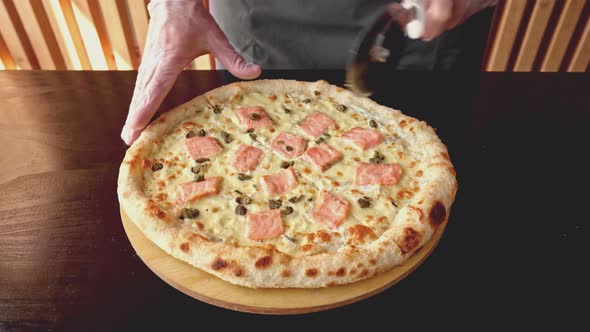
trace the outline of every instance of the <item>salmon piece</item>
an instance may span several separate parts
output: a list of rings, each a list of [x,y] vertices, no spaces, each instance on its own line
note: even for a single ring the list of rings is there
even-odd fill
[[[312,212],[312,216],[315,221],[325,224],[332,229],[336,228],[347,218],[350,208],[350,203],[341,197],[332,193],[324,191],[322,195],[322,202],[316,206],[315,210]]]
[[[334,126],[335,124],[334,120],[328,116],[323,113],[317,111],[312,113],[306,117],[298,124],[301,129],[311,136],[317,138],[323,134],[330,126]]]
[[[323,172],[330,168],[333,165],[341,160],[344,155],[330,146],[324,143],[310,148],[305,152],[303,159],[315,165]]]
[[[185,144],[189,154],[191,158],[196,159],[208,158],[217,154],[223,150],[223,149],[219,142],[215,138],[207,136],[201,137],[196,136],[185,140]]]
[[[182,204],[193,201],[206,196],[218,194],[220,192],[222,177],[212,177],[198,182],[192,182],[181,184],[177,189],[177,198],[176,200],[177,204]]]
[[[361,163],[356,170],[356,184],[360,186],[375,184],[394,185],[398,182],[401,176],[402,172],[401,166],[397,163],[381,164],[375,164]]]
[[[289,159],[293,159],[298,157],[302,155],[307,147],[307,143],[305,139],[299,136],[298,136],[283,132],[281,132],[273,138],[270,143],[271,145],[271,150],[283,157]]]
[[[262,107],[257,106],[255,107],[244,107],[240,108],[235,112],[237,116],[239,123],[240,127],[245,131],[253,129],[266,128],[272,128],[272,121],[268,115]]]
[[[248,213],[246,217],[247,227],[247,237],[251,240],[257,241],[276,238],[284,233],[282,219],[280,211],[277,209],[272,210],[268,210],[255,213]]]
[[[343,139],[349,142],[363,150],[367,150],[368,149],[376,146],[382,142],[383,138],[379,132],[375,130],[356,127],[346,133],[342,135],[342,140]]]
[[[264,188],[269,195],[277,195],[288,192],[296,187],[298,183],[296,175],[292,167],[290,167],[271,175],[266,175],[261,177],[261,183]]]
[[[253,171],[258,165],[264,153],[263,151],[253,146],[244,144],[240,146],[236,153],[233,163],[233,167],[239,172],[244,172]]]

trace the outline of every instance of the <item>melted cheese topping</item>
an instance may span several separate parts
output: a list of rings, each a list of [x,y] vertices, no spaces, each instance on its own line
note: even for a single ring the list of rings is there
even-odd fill
[[[153,172],[149,170],[144,174],[145,193],[153,197],[155,202],[178,217],[183,207],[199,209],[201,215],[194,219],[176,220],[179,227],[188,228],[212,240],[242,245],[271,244],[279,250],[292,255],[309,254],[337,250],[348,242],[362,247],[368,243],[355,243],[349,228],[359,224],[369,227],[378,237],[387,229],[398,211],[423,185],[420,175],[420,156],[413,155],[405,147],[408,143],[393,134],[363,109],[349,105],[345,111],[339,111],[336,104],[319,96],[312,97],[295,95],[269,96],[256,93],[251,93],[239,97],[231,103],[216,105],[222,107],[221,112],[215,113],[211,107],[194,111],[195,115],[168,134],[148,158],[151,163],[161,163],[165,166],[160,170]],[[336,122],[338,129],[330,128],[323,141],[343,153],[343,159],[326,171],[322,173],[299,157],[293,162],[299,184],[295,189],[279,197],[268,197],[259,182],[261,175],[273,174],[281,170],[282,158],[270,150],[270,141],[280,130],[307,138],[309,147],[317,144],[296,124],[313,111],[323,112]],[[187,131],[204,129],[208,136],[217,138],[224,148],[222,152],[203,164],[207,168],[200,173],[206,177],[223,176],[221,191],[219,195],[205,197],[181,206],[176,206],[176,190],[179,185],[195,180],[190,168],[198,164],[188,156],[184,142]],[[284,235],[279,238],[261,241],[252,241],[247,238],[246,217],[235,214],[237,191],[252,199],[252,203],[245,206],[249,212],[268,210],[268,199],[282,199],[282,206],[292,206],[293,213],[283,216]],[[394,186],[375,185],[360,187],[354,185],[355,170],[359,162],[368,162],[376,150],[386,157],[384,163],[399,163],[402,168],[402,176],[399,182]],[[311,215],[324,190],[337,194],[347,200],[351,207],[348,217],[337,229],[329,229],[324,225],[313,220]],[[239,128],[235,112],[239,107],[262,106],[273,121],[273,128],[255,130],[256,140]],[[253,179],[241,181],[231,165],[236,151],[241,144],[250,144],[266,152],[256,170],[249,173]],[[385,139],[379,145],[364,151],[343,140],[340,136],[354,127],[360,127],[378,130]],[[357,200],[364,196],[371,197],[371,207],[361,208]],[[229,143],[225,143],[220,132],[228,132],[234,140]],[[304,195],[304,200],[297,203],[289,203],[288,198]],[[370,128],[370,120],[376,121],[378,128]]]

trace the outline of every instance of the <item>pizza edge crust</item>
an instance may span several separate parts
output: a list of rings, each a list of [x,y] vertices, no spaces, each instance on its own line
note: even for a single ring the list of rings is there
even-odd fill
[[[150,124],[135,143],[128,149],[120,168],[118,182],[118,195],[121,206],[130,218],[143,234],[170,255],[234,284],[255,288],[316,288],[350,283],[371,277],[403,263],[430,240],[439,225],[447,220],[457,189],[455,172],[446,147],[427,123],[405,115],[399,111],[378,104],[367,98],[357,97],[349,91],[323,81],[311,82],[288,80],[260,80],[256,81],[233,83],[210,91],[162,115]],[[377,239],[365,247],[346,246],[338,251],[305,256],[291,256],[275,249],[271,246],[264,247],[252,246],[244,247],[209,240],[201,235],[170,226],[172,217],[161,209],[143,193],[143,156],[148,155],[155,141],[190,117],[195,108],[204,108],[211,103],[229,100],[236,94],[254,92],[269,94],[292,92],[313,96],[316,90],[324,97],[329,96],[335,102],[350,106],[357,105],[368,110],[382,123],[391,124],[395,132],[409,142],[411,146],[418,146],[430,163],[424,170],[424,178],[428,177],[428,183],[412,199],[409,205],[400,209],[388,229]]]

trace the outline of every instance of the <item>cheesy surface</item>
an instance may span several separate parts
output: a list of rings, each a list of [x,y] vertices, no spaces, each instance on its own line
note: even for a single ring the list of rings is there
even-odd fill
[[[396,214],[424,185],[423,161],[419,152],[407,150],[407,141],[395,135],[389,126],[380,122],[364,109],[349,104],[344,111],[341,106],[319,95],[312,98],[291,94],[279,96],[250,93],[240,96],[231,102],[194,110],[195,115],[167,134],[147,158],[151,164],[162,163],[162,169],[155,171],[147,170],[144,175],[144,193],[149,196],[161,207],[176,216],[175,225],[201,234],[211,240],[246,246],[251,245],[272,244],[276,249],[291,255],[306,255],[337,250],[345,244],[352,244],[362,247],[379,237],[389,226]],[[281,169],[281,162],[288,161],[270,150],[270,141],[272,137],[282,131],[303,137],[308,141],[308,148],[318,144],[297,125],[301,120],[314,111],[322,112],[334,120],[337,126],[330,128],[322,138],[324,142],[343,154],[343,159],[322,173],[300,157],[293,160],[298,182],[297,188],[285,194],[269,198],[260,183],[260,176],[278,173]],[[269,199],[282,199],[282,207],[291,206],[294,212],[283,216],[284,234],[278,238],[261,241],[253,241],[247,238],[246,217],[236,213],[236,198],[242,195],[247,196],[253,201],[245,206],[250,213],[269,209]],[[399,163],[402,169],[401,179],[394,185],[373,185],[360,187],[355,185],[355,170],[360,162],[368,163],[377,151],[385,157],[383,163]],[[207,196],[179,206],[176,202],[176,190],[181,184],[194,181],[195,175],[190,169],[198,164],[204,166],[201,172],[205,177],[223,176],[221,191],[218,195]],[[347,200],[351,207],[347,219],[334,230],[312,219],[312,212],[319,202],[323,191],[329,191]],[[216,138],[223,147],[223,151],[206,162],[199,164],[188,155],[185,144],[187,131],[204,129],[207,135]],[[257,169],[248,173],[253,178],[241,181],[232,165],[236,150],[243,144],[249,144],[265,152]],[[244,132],[239,126],[235,111],[240,107],[262,106],[273,122],[273,128],[255,130],[253,134]],[[370,128],[379,131],[384,140],[377,146],[363,151],[339,137],[354,127]],[[179,219],[181,208],[199,209],[199,217],[192,219]],[[362,225],[369,228],[367,237],[355,238],[353,228]],[[362,208],[357,201],[364,196],[371,198],[371,207]],[[288,199],[303,195],[303,200],[292,204]],[[221,132],[228,133],[233,140],[227,144]]]

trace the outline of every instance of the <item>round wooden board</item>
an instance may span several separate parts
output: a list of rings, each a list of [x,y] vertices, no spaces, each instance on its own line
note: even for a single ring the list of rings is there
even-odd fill
[[[253,289],[231,284],[169,255],[148,239],[143,234],[121,208],[121,215],[125,231],[134,249],[146,265],[159,277],[178,290],[192,297],[210,304],[229,309],[238,311],[263,314],[296,314],[314,312],[338,307],[365,299],[386,289],[398,282],[414,270],[425,260],[435,247],[443,233],[446,226],[446,222],[441,225],[427,244],[404,264],[369,279],[346,285],[327,288],[313,289]]]

